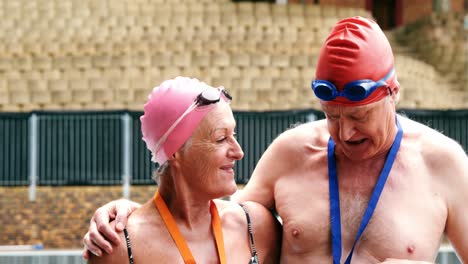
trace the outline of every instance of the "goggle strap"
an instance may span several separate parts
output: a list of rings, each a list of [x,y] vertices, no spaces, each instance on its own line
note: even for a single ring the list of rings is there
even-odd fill
[[[197,105],[196,101],[189,106],[189,107],[173,124],[160,139],[157,143],[155,147],[153,152],[156,153],[158,153],[162,144],[164,143],[169,135],[181,121],[184,117],[194,110],[197,106]]]
[[[227,100],[225,101],[231,101],[232,99],[232,97],[223,86],[221,86],[217,88],[220,89],[220,98],[221,100],[221,95],[225,97],[224,98]]]
[[[191,112],[197,107],[198,107],[198,102],[196,99],[187,109],[173,124],[159,140],[154,148],[154,149],[153,153],[157,154],[160,150],[161,145],[165,142],[167,138],[170,134],[181,121],[181,120]],[[214,103],[219,102],[220,99],[221,101],[221,93],[227,100],[231,100],[230,99],[225,90],[222,86],[218,88],[220,93],[218,99],[211,102]],[[199,94],[202,95],[203,92]]]
[[[385,81],[392,76],[395,70],[395,69],[393,66],[392,69],[386,74],[388,75],[386,75],[380,80],[377,82],[381,81]]]

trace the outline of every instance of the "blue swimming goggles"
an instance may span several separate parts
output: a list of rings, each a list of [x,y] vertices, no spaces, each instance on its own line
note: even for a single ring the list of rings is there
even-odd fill
[[[339,92],[335,85],[331,82],[324,80],[314,80],[312,83],[312,88],[316,96],[320,99],[326,101],[330,101],[334,99],[339,96],[344,97],[352,101],[360,101],[366,99],[373,92],[378,88],[382,86],[388,86],[385,81],[391,76],[392,76],[394,71],[394,66],[381,80],[375,81],[367,79],[353,81],[345,85],[343,90]]]

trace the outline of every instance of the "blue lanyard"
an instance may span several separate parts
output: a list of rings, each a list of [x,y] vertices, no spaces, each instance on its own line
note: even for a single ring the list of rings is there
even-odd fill
[[[339,193],[338,180],[337,176],[335,156],[334,157],[335,143],[330,136],[328,143],[328,159],[329,181],[330,203],[330,214],[331,232],[332,244],[333,264],[339,264],[340,262],[342,253],[341,232],[340,212]],[[397,154],[403,135],[403,131],[397,118],[396,120],[398,131],[377,182],[372,193],[368,206],[364,214],[352,248],[344,264],[350,264],[355,247],[360,237],[364,231],[373,213],[385,184]]]

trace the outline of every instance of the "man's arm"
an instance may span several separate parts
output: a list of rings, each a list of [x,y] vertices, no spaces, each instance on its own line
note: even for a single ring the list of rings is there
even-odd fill
[[[240,190],[233,195],[232,200],[238,202],[253,201],[261,204],[270,209],[274,209],[274,190],[276,182],[281,175],[284,175],[289,165],[288,161],[292,155],[290,146],[293,142],[291,138],[292,134],[291,131],[286,131],[273,141],[269,147],[266,150],[258,162],[248,183],[243,190]]]
[[[446,225],[446,234],[463,263],[468,263],[468,238],[467,234],[468,228],[468,166],[468,158],[462,148],[458,144],[450,151],[452,154],[445,159],[447,171],[445,190],[447,194],[448,213],[448,217]],[[447,166],[447,164],[452,164],[452,166]],[[447,163],[448,160],[451,163]]]
[[[278,188],[277,182],[284,178],[305,168],[305,164],[309,156],[310,149],[314,149],[326,147],[326,143],[329,136],[325,120],[319,120],[294,127],[284,132],[273,141],[264,153],[258,162],[249,181],[244,190],[237,192],[233,197],[233,201],[253,201],[261,204],[270,209],[275,209],[275,189]],[[324,146],[321,145],[325,142]]]
[[[140,207],[140,204],[124,199],[121,199],[112,201],[97,209],[90,221],[90,226],[88,231],[85,235],[83,241],[84,244],[83,259],[89,259],[91,253],[97,256],[102,256],[102,250],[109,254],[114,250],[112,244],[117,245],[120,243],[121,235],[120,233],[126,225],[129,215],[134,211]],[[115,227],[110,225],[110,221],[115,220]]]

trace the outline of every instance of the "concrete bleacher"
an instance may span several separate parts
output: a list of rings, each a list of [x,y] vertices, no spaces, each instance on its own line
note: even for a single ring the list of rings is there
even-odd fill
[[[397,40],[408,47],[419,62],[424,62],[434,66],[434,70],[427,74],[429,78],[439,78],[450,85],[448,98],[457,105],[461,105],[464,102],[468,101],[468,28],[464,27],[464,18],[463,14],[455,12],[441,12],[435,13],[396,31],[395,36]],[[439,88],[435,87],[434,92]]]
[[[0,24],[0,111],[65,110],[103,110],[120,109],[141,110],[149,91],[164,80],[180,75],[195,77],[215,86],[224,85],[234,96],[233,109],[254,111],[318,108],[318,101],[311,95],[310,82],[314,76],[316,59],[320,46],[331,28],[340,18],[356,15],[371,17],[365,10],[327,6],[291,4],[287,5],[248,2],[234,3],[227,0],[181,0],[177,1],[157,0],[123,0],[103,1],[81,0],[68,1],[30,0],[13,1],[1,0],[0,5],[0,14],[4,20]],[[445,85],[436,70],[432,66],[405,55],[396,54],[396,63],[400,81],[404,89],[401,103],[402,107],[433,108],[451,108],[466,105],[457,92],[452,93],[450,87],[446,89],[448,97],[457,101],[440,102],[436,94],[432,97],[421,94],[429,87],[441,87]]]

